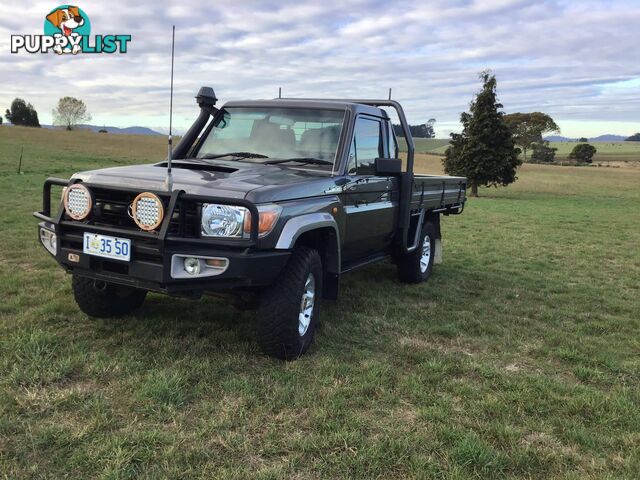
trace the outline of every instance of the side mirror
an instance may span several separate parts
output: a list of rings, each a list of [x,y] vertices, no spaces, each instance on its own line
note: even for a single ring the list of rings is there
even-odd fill
[[[382,176],[392,176],[401,174],[402,168],[402,160],[395,158],[375,158],[375,174]]]

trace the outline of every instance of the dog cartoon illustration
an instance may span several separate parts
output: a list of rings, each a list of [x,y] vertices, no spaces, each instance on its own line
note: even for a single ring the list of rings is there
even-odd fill
[[[45,18],[55,26],[60,29],[63,35],[68,37],[78,35],[77,33],[73,33],[73,30],[83,25],[85,21],[81,15],[78,7],[70,6],[64,8],[60,8],[52,12]],[[71,48],[71,53],[75,55],[81,51],[81,46],[76,44]],[[62,54],[63,52],[61,45],[56,45],[53,50],[58,54]]]

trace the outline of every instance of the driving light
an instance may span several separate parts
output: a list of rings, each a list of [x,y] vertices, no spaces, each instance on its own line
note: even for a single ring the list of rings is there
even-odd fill
[[[191,257],[188,257],[184,259],[184,270],[190,275],[198,275],[200,272],[200,263],[199,259]]]
[[[248,213],[247,209],[243,207],[215,204],[207,204],[203,204],[201,222],[201,234],[204,236],[240,238],[243,233],[243,224]]]
[[[193,257],[188,254],[173,254],[171,261],[171,268],[170,272],[171,278],[178,279],[196,279],[217,276],[223,274],[228,268],[230,263],[228,258],[220,257]]]
[[[152,193],[148,192],[142,192],[134,200],[132,204],[132,218],[141,230],[150,231],[156,229],[162,222],[164,215],[164,208],[162,202],[159,197]]]
[[[281,213],[282,209],[279,205],[273,204],[268,204],[266,205],[261,205],[257,206],[259,215],[258,228],[258,236],[263,237],[270,233],[273,229]],[[244,231],[248,236],[251,232],[251,215],[248,211],[244,223]]]
[[[91,192],[83,185],[79,183],[77,183],[67,187],[63,194],[63,203],[65,211],[69,217],[75,220],[82,220],[86,218],[91,211],[93,203]]]

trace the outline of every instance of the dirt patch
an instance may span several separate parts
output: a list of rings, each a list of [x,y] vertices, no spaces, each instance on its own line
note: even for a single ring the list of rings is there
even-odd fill
[[[512,364],[514,363],[510,364],[509,364],[504,367],[504,370],[509,373],[516,373],[520,371],[521,369],[521,367],[516,364]]]
[[[525,447],[532,447],[560,454],[564,456],[576,458],[579,456],[576,447],[565,445],[553,436],[543,432],[530,432],[522,436],[520,444]]]

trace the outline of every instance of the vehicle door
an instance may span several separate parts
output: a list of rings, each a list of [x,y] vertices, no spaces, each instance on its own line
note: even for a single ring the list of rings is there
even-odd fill
[[[355,120],[354,131],[350,146],[346,170],[347,181],[343,187],[342,199],[346,214],[345,238],[343,244],[343,259],[348,262],[366,257],[386,249],[392,242],[397,216],[397,199],[392,192],[397,192],[397,179],[393,177],[375,175],[375,158],[394,158],[396,154],[395,139],[389,140],[390,126],[388,120],[361,114]],[[389,144],[392,143],[393,151],[391,154]]]

